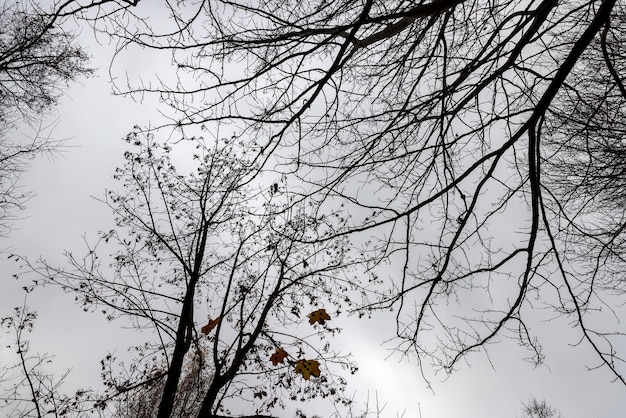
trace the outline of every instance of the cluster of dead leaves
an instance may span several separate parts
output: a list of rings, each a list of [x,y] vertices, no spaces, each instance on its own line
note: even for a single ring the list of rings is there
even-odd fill
[[[311,375],[318,378],[320,375],[319,362],[315,360],[311,360],[299,359],[294,364],[295,372],[302,375],[305,380],[309,380]],[[324,308],[316,310],[307,315],[309,319],[309,323],[313,326],[316,322],[323,326],[326,320],[327,321],[331,319],[330,315],[326,312]],[[285,359],[288,357],[288,353],[282,348],[278,348],[270,357],[270,360],[275,367],[279,364],[284,364]],[[221,317],[218,317],[210,320],[201,329],[202,334],[207,335],[220,323]]]
[[[294,364],[295,373],[303,375],[302,376],[305,380],[309,380],[311,376],[318,377],[320,376],[319,361],[313,360],[299,359]],[[309,322],[313,326],[316,322],[323,326],[326,321],[331,319],[330,315],[326,312],[324,308],[322,308],[308,314]],[[283,348],[279,348],[270,356],[270,360],[275,367],[279,364],[284,364],[284,360],[288,357],[288,353]]]
[[[310,360],[300,359],[294,363],[295,372],[302,375],[305,380],[309,380],[311,375],[316,377],[320,376],[319,362],[315,360]],[[279,363],[283,364],[285,359],[287,358],[288,354],[283,348],[279,348],[270,356],[270,360],[274,366],[278,365]]]

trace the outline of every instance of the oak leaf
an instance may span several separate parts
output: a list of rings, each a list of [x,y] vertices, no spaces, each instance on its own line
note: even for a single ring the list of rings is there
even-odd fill
[[[284,349],[280,348],[278,348],[275,353],[271,354],[270,360],[275,367],[278,363],[284,363],[284,359],[286,358],[288,354],[287,353]]]
[[[319,362],[315,360],[308,360],[300,359],[295,364],[295,372],[301,374],[305,380],[309,380],[311,375],[318,377],[320,376]]]
[[[331,318],[327,313],[324,308],[321,308],[308,314],[309,322],[312,326],[316,322],[322,325],[324,324],[326,320],[330,320]]]
[[[218,317],[214,319],[209,319],[209,323],[201,328],[201,332],[206,335],[210,333],[212,329],[216,327],[220,322],[221,319],[222,318]]]

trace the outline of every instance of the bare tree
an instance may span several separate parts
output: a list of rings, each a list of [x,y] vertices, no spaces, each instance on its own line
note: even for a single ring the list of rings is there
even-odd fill
[[[30,195],[19,182],[21,173],[27,169],[32,158],[43,155],[53,156],[63,143],[50,138],[53,124],[44,121],[46,115],[53,110],[64,89],[72,82],[82,77],[91,75],[93,70],[88,67],[89,56],[77,42],[75,34],[66,29],[69,18],[97,9],[102,12],[106,7],[112,13],[128,8],[132,5],[126,1],[106,0],[80,4],[74,1],[53,2],[48,10],[39,4],[21,1],[4,1],[0,6],[0,236],[7,236],[11,228],[11,224]],[[20,135],[20,128],[31,124],[34,135]]]
[[[88,391],[80,390],[71,396],[63,394],[61,387],[70,371],[57,375],[52,366],[54,357],[48,354],[38,354],[32,352],[28,335],[32,332],[37,316],[26,304],[26,297],[24,304],[14,309],[13,314],[0,319],[0,327],[14,339],[1,347],[10,353],[16,355],[16,361],[12,365],[8,360],[12,356],[6,356],[6,351],[0,371],[0,408],[6,416],[11,418],[44,417],[56,417],[65,416],[83,410],[89,395]],[[29,294],[33,288],[29,285],[25,290]]]
[[[361,302],[350,308],[362,314],[389,308],[396,312],[397,349],[451,373],[465,357],[503,336],[514,338],[530,350],[534,363],[544,359],[528,318],[539,304],[567,317],[609,370],[624,384],[613,340],[622,335],[616,323],[592,327],[589,320],[605,303],[603,290],[623,290],[623,282],[614,262],[623,263],[622,147],[623,143],[625,2],[614,0],[560,2],[556,0],[505,1],[433,0],[429,2],[368,0],[236,2],[232,1],[162,2],[171,18],[153,21],[144,2],[121,2],[118,12],[89,17],[79,4],[73,10],[118,41],[118,56],[136,46],[170,54],[179,79],[170,85],[159,78],[118,88],[129,95],[155,94],[172,107],[172,134],[190,138],[228,127],[229,146],[199,144],[198,173],[185,177],[172,168],[166,147],[132,136],[140,151],[127,153],[128,164],[119,174],[128,194],[112,193],[107,201],[118,216],[118,228],[101,236],[101,246],[112,240],[120,246],[108,275],[95,246],[84,260],[69,254],[72,270],[44,268],[45,276],[77,293],[87,311],[101,305],[111,318],[124,314],[156,334],[123,379],[104,367],[112,396],[155,385],[161,397],[157,414],[162,417],[174,415],[185,369],[209,353],[203,390],[192,403],[200,415],[228,414],[229,402],[241,396],[253,407],[267,412],[285,397],[273,393],[289,387],[308,342],[295,332],[277,333],[276,323],[295,328],[302,304],[317,309],[322,297],[342,306],[354,290]],[[371,285],[365,289],[357,279],[339,280],[336,272],[355,263]],[[320,378],[318,385],[291,396],[332,396],[332,385]],[[284,367],[271,368],[266,359],[282,349],[289,353]],[[195,326],[207,321],[207,339]]]
[[[4,1],[0,6],[0,238],[9,237],[12,224],[31,195],[20,183],[20,176],[28,167],[31,159],[43,155],[54,156],[62,144],[49,136],[54,124],[46,125],[44,118],[54,107],[63,90],[71,82],[92,72],[87,66],[88,56],[77,43],[74,35],[63,27],[64,20],[55,12],[46,12],[34,4],[21,1]],[[84,392],[69,397],[62,394],[59,388],[66,374],[56,377],[52,370],[47,369],[52,361],[52,355],[32,353],[28,336],[34,325],[37,313],[25,305],[14,308],[12,314],[2,317],[0,323],[15,340],[2,345],[17,355],[16,363],[3,362],[0,371],[1,408],[9,417],[60,416],[72,410],[83,398]],[[30,136],[19,133],[24,125],[31,125],[35,134]],[[33,289],[28,285],[25,290],[29,292]]]
[[[55,19],[33,10],[19,2],[4,2],[0,7],[0,224],[0,235],[6,236],[10,228],[10,222],[30,195],[19,188],[20,175],[28,165],[28,161],[36,155],[53,153],[59,144],[45,137],[45,130],[37,129],[42,134],[33,139],[29,138],[23,139],[17,136],[16,128],[23,120],[32,121],[39,118],[41,114],[50,110],[56,102],[65,84],[91,72],[86,66],[88,56],[76,43],[74,37],[69,33],[56,26]]]
[[[133,27],[124,16],[94,25],[119,39],[119,55],[132,45],[171,54],[180,81],[169,84],[156,80],[133,83],[123,90],[129,95],[157,94],[174,109],[172,126],[185,132],[227,120],[239,134],[257,145],[253,161],[265,170],[298,181],[300,196],[292,203],[311,202],[322,210],[343,203],[353,217],[332,236],[311,241],[350,236],[371,240],[367,255],[376,254],[377,263],[363,265],[380,287],[371,293],[362,310],[396,309],[398,349],[451,372],[468,355],[502,336],[514,337],[530,350],[535,363],[544,359],[526,316],[539,304],[569,318],[606,366],[623,382],[612,343],[620,328],[593,329],[588,318],[603,302],[597,276],[604,276],[613,259],[623,260],[623,206],[614,198],[615,211],[600,204],[603,194],[622,189],[620,153],[622,130],[624,102],[624,2],[614,0],[561,2],[553,0],[510,1],[434,0],[428,2],[363,0],[319,1],[310,2],[290,1],[239,2],[227,1],[166,3],[172,19],[154,26],[149,18],[135,19]],[[562,187],[556,161],[573,162],[585,144],[589,169],[585,181],[577,182],[575,196]],[[572,250],[583,238],[597,243],[595,257],[586,270]],[[577,211],[582,198],[594,203],[587,212]],[[604,192],[586,180],[596,175],[600,186],[612,185]],[[588,216],[600,216],[585,228],[576,227]],[[602,237],[591,227],[608,219],[598,230],[610,232]],[[388,260],[394,270],[376,268]],[[604,135],[612,127],[614,137]]]
[[[88,55],[77,43],[74,35],[61,28],[62,21],[55,15],[49,15],[38,10],[30,9],[21,2],[4,2],[0,9],[0,23],[2,30],[0,37],[0,109],[3,121],[9,119],[16,114],[27,119],[34,117],[39,113],[49,111],[59,98],[62,88],[78,77],[88,75],[92,72],[86,65],[88,61]]]
[[[626,131],[626,90],[624,77],[626,73],[626,50],[623,40],[626,36],[626,25],[623,14],[615,14],[593,41],[592,46],[582,55],[575,73],[570,77],[571,81],[562,89],[551,111],[555,115],[546,122],[545,179],[546,189],[555,197],[551,209],[562,218],[558,231],[572,242],[565,257],[576,261],[579,269],[587,277],[593,277],[598,286],[623,293],[625,284],[622,272],[625,266],[626,246],[624,231],[626,227],[626,202],[623,192],[626,188],[626,143],[623,138]]]
[[[108,390],[100,402],[118,399],[110,405],[116,416],[214,416],[249,413],[245,416],[259,416],[289,402],[324,397],[339,405],[351,403],[343,392],[347,383],[340,370],[357,371],[349,358],[334,350],[327,339],[338,331],[327,322],[352,304],[347,290],[357,290],[359,279],[345,275],[351,263],[345,239],[335,238],[312,244],[304,243],[309,237],[333,236],[336,219],[343,216],[338,210],[331,219],[315,214],[312,206],[291,204],[292,194],[287,183],[276,177],[267,187],[255,188],[243,181],[257,168],[246,155],[237,153],[233,138],[204,145],[202,138],[183,139],[176,145],[158,143],[152,134],[135,131],[126,138],[133,148],[125,153],[126,164],[114,174],[124,189],[108,193],[106,201],[115,215],[116,228],[102,234],[83,259],[68,253],[69,268],[61,269],[44,264],[36,268],[45,282],[56,284],[73,293],[86,311],[101,310],[109,319],[124,318],[149,337],[145,345],[136,347],[138,355],[126,370],[112,355],[103,360],[103,378]],[[177,169],[172,162],[172,151],[189,143],[197,145],[192,167]],[[104,247],[116,245],[109,264],[102,264]]]
[[[535,398],[531,398],[528,403],[523,405],[524,418],[562,418],[561,414],[554,408],[547,404],[545,400],[539,401]]]

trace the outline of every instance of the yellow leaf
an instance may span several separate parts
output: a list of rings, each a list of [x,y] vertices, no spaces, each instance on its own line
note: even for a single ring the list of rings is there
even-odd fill
[[[305,380],[309,380],[311,375],[318,377],[320,376],[320,372],[319,367],[320,363],[315,360],[308,360],[300,359],[295,364],[295,372],[301,374]]]
[[[330,320],[331,318],[327,313],[324,308],[321,308],[308,314],[309,322],[312,325],[317,322],[321,325],[323,325],[324,324],[326,320]]]

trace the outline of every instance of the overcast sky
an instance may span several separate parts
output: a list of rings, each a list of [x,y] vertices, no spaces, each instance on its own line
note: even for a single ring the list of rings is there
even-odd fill
[[[626,408],[626,388],[610,381],[612,377],[605,368],[587,371],[598,363],[587,345],[575,346],[581,334],[562,320],[548,321],[550,312],[537,312],[534,331],[541,340],[547,363],[535,369],[522,359],[527,355],[515,342],[501,339],[489,346],[489,357],[482,353],[471,354],[452,376],[436,375],[426,366],[433,390],[428,388],[414,360],[403,360],[380,343],[391,336],[389,323],[383,315],[371,321],[347,318],[334,325],[345,328],[335,343],[346,351],[353,351],[360,371],[349,381],[357,402],[362,402],[369,396],[371,405],[377,396],[379,406],[386,405],[381,417],[419,417],[419,409],[423,418],[451,418],[512,417],[521,416],[521,402],[532,396],[543,399],[562,412],[563,418],[622,417]],[[24,186],[36,192],[13,233],[0,246],[13,248],[14,252],[35,259],[42,256],[54,264],[62,264],[64,250],[84,252],[83,235],[94,238],[98,230],[107,230],[113,224],[107,207],[92,197],[103,197],[105,187],[113,187],[112,172],[122,160],[122,139],[136,124],[144,126],[158,119],[156,104],[147,102],[142,105],[111,95],[106,68],[112,51],[110,47],[94,45],[91,32],[84,31],[80,39],[89,49],[99,70],[94,77],[73,85],[58,107],[53,135],[57,139],[67,138],[69,147],[55,160],[39,159],[32,162],[32,169],[22,177]],[[74,368],[68,387],[97,386],[99,379],[99,361],[116,343],[120,350],[132,341],[133,332],[119,329],[119,323],[109,324],[96,314],[85,314],[73,303],[73,297],[51,288],[36,291],[27,302],[41,314],[33,335],[33,350],[56,355],[55,370],[60,373],[67,368]],[[2,259],[0,266],[3,281],[0,293],[0,315],[4,316],[23,301],[22,283],[10,279],[17,268],[16,263]],[[158,71],[155,63],[144,59],[136,70],[149,68]],[[303,405],[304,412],[325,411],[318,405]],[[0,361],[10,361],[11,354],[3,352]],[[2,346],[7,335],[1,334]]]

